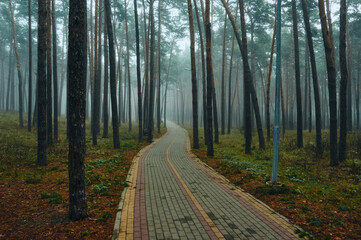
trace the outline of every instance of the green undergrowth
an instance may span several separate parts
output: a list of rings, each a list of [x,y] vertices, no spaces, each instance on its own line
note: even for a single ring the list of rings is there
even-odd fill
[[[272,172],[272,159],[273,141],[266,142],[266,150],[260,150],[258,146],[258,137],[255,131],[252,140],[252,155],[245,154],[244,137],[240,131],[234,130],[229,134],[219,136],[220,144],[214,144],[214,157],[209,159],[206,155],[206,148],[204,141],[203,129],[199,128],[200,150],[192,150],[204,161],[209,164],[213,163],[213,167],[224,175],[229,176],[234,184],[241,187],[245,187],[253,194],[267,198],[266,196],[277,196],[279,203],[290,209],[294,209],[294,213],[304,214],[305,221],[297,220],[301,222],[301,227],[313,227],[319,229],[327,227],[334,230],[338,227],[343,228],[345,219],[351,224],[359,224],[352,219],[361,217],[361,131],[348,132],[348,149],[347,160],[338,166],[333,168],[329,166],[330,157],[329,146],[329,132],[325,130],[322,134],[323,155],[316,155],[315,132],[304,131],[304,147],[298,150],[296,141],[297,135],[296,130],[288,130],[285,135],[280,137],[279,166],[278,181],[284,186],[280,188],[266,186],[266,182],[271,180]],[[321,239],[327,239],[332,233],[320,233]],[[192,142],[192,131],[190,127],[186,127],[188,131]],[[358,234],[361,238],[361,229],[354,230]],[[330,218],[335,214],[335,219]],[[347,225],[350,229],[352,225]]]

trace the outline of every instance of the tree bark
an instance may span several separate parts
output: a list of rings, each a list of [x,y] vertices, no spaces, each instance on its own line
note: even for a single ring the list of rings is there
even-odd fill
[[[336,77],[337,77],[335,60],[334,53],[334,46],[329,33],[325,13],[325,6],[323,0],[318,0],[319,8],[319,15],[321,20],[322,32],[323,36],[326,59],[328,78],[329,97],[330,117],[330,165],[335,167],[338,163],[337,154],[337,109],[336,86]],[[346,70],[346,79],[341,80],[346,80],[345,88],[347,85],[347,67]],[[345,121],[343,122],[345,123],[344,127],[346,127],[347,122]],[[340,48],[340,51],[347,49]],[[341,40],[342,31],[339,39]],[[342,96],[340,99],[342,103]],[[345,76],[342,74],[342,78]],[[340,104],[341,110],[342,108]],[[340,55],[341,58],[341,52]],[[347,131],[347,129],[344,130]],[[341,129],[340,132],[341,135]]]
[[[303,14],[307,37],[309,50],[310,51],[311,65],[313,82],[314,96],[315,101],[316,123],[316,142],[317,152],[318,154],[322,154],[321,130],[321,112],[318,80],[316,63],[313,43],[310,23],[308,13],[306,0],[302,0],[302,4]]]
[[[297,144],[298,148],[302,148],[303,146],[303,133],[302,112],[302,101],[301,96],[300,75],[300,67],[299,52],[298,31],[298,24],[297,15],[296,0],[292,0],[293,25],[294,39],[294,45],[295,67],[295,73],[296,87],[297,109]]]
[[[46,43],[47,65],[47,89],[46,93],[47,101],[47,143],[50,147],[53,143],[53,139],[52,118],[52,106],[53,102],[52,95],[52,71],[51,44],[51,0],[47,0],[47,7],[46,24],[47,28],[46,37]]]
[[[143,118],[142,113],[143,109],[142,104],[141,83],[141,71],[140,66],[141,68],[140,57],[140,49],[139,30],[138,15],[137,4],[137,0],[134,0],[134,5],[135,21],[136,41],[136,48],[137,68],[137,83],[138,103],[138,128],[139,126],[138,133],[138,141],[141,142],[142,140],[143,132]]]
[[[29,21],[28,19],[29,31],[29,37],[28,41],[29,47],[29,75],[28,90],[29,94],[28,103],[28,131],[31,132],[31,126],[32,106],[32,38],[31,29],[32,31],[31,22],[31,0],[28,0],[28,13]],[[3,65],[2,67],[2,74],[3,72]],[[5,81],[4,77],[3,79],[3,83]],[[1,95],[4,96],[4,94]]]
[[[339,162],[345,161],[346,157],[347,133],[347,128],[348,118],[347,111],[348,107],[347,96],[348,74],[347,58],[346,47],[346,24],[347,19],[346,14],[347,16],[346,0],[341,0],[340,3],[340,44],[339,48],[340,66],[341,73],[340,90],[340,128],[339,151]],[[332,159],[332,152],[331,155],[331,166],[337,165]],[[321,8],[320,11],[320,17],[322,17],[321,14]]]
[[[57,142],[58,140],[58,83],[57,62],[57,39],[56,28],[55,7],[55,0],[52,0],[52,28],[53,36],[52,34],[53,46],[52,44],[53,50],[53,78],[54,90],[53,88],[54,94],[54,141]]]
[[[192,4],[191,0],[188,0],[188,13],[189,17],[190,33],[190,39],[191,47],[190,45],[191,63],[192,85],[192,99],[193,121],[193,146],[194,150],[199,148],[198,127],[198,107],[197,82],[195,58],[195,37],[194,28],[193,17]]]
[[[109,59],[108,53],[107,36],[107,31],[106,22],[104,22],[104,70],[104,88],[103,107],[103,120],[104,124],[103,129],[103,138],[108,138],[108,122],[109,124],[108,102],[109,94],[108,96],[109,84],[109,63],[108,59]]]
[[[212,81],[213,77],[212,54],[212,43],[211,34],[210,11],[210,0],[206,0],[206,7],[204,25],[205,23],[206,41],[206,49],[207,71],[207,139],[207,156],[214,156],[213,142],[212,109],[212,95],[213,83]]]
[[[116,90],[115,67],[115,49],[114,44],[113,31],[111,19],[111,10],[109,0],[104,0],[105,13],[108,37],[109,51],[110,74],[110,91],[111,95],[112,115],[113,137],[113,144],[115,149],[116,149],[120,148],[119,133],[118,115],[117,110]]]
[[[43,166],[47,165],[47,160],[46,149],[47,145],[46,140],[46,104],[47,106],[46,99],[46,17],[47,13],[46,0],[38,0],[38,36],[37,55],[38,59],[37,64],[37,107],[38,120],[37,118],[38,128],[38,139],[37,162],[37,166]]]
[[[255,90],[253,83],[251,71],[248,63],[247,46],[243,44],[247,42],[245,40],[242,44],[239,31],[236,25],[235,19],[229,9],[228,4],[224,1],[226,0],[222,0],[222,3],[226,10],[229,18],[232,24],[233,28],[242,56],[244,68],[244,74],[246,77],[247,87],[249,87],[254,110],[256,119],[257,129],[259,140],[259,146],[260,150],[265,148],[265,143],[263,134],[261,121],[260,116],[260,112],[257,98]],[[242,21],[242,16],[244,16],[244,11],[242,11],[243,7],[243,0],[240,0],[239,5],[240,3],[241,15],[241,19]],[[241,34],[244,36],[245,38],[245,34]],[[246,27],[241,27],[244,28]]]
[[[18,51],[17,41],[15,25],[14,12],[12,6],[11,0],[9,0],[9,6],[11,14],[12,24],[12,31],[13,35],[14,49],[17,63],[16,67],[17,67],[18,78],[19,84],[18,88],[19,100],[19,123],[20,127],[23,127],[23,101],[22,76],[21,72],[20,59]]]
[[[160,110],[160,99],[161,93],[160,95],[161,85],[161,34],[162,30],[161,19],[161,0],[159,0],[158,3],[158,26],[157,49],[157,70],[158,74],[157,85],[158,85],[157,90],[157,128],[159,134],[160,132],[161,115]]]
[[[86,0],[70,0],[69,15],[69,37],[68,60],[68,78],[69,88],[68,92],[69,122],[69,162],[68,166],[69,174],[69,216],[71,220],[78,220],[88,217],[88,212],[85,183],[85,174],[84,157],[86,149],[85,130],[86,87],[87,65],[87,15]]]
[[[150,44],[150,71],[149,92],[149,107],[148,128],[148,133],[147,138],[148,142],[152,142],[153,140],[154,118],[154,88],[155,74],[154,67],[155,63],[154,59],[155,39],[155,33],[154,12],[154,0],[150,0],[150,8],[149,12],[150,18],[150,35],[151,39]]]
[[[227,13],[225,13],[223,31],[223,36],[222,55],[222,63],[221,90],[221,134],[224,135],[225,133],[225,117],[226,113],[225,108],[225,85],[226,59],[226,39]]]

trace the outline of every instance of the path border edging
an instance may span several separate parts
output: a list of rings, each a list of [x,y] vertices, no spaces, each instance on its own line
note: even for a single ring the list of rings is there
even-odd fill
[[[128,187],[127,185],[123,190],[119,204],[117,210],[117,212],[114,224],[113,231],[112,240],[116,240],[118,239],[121,221],[122,213],[125,197]],[[166,127],[167,132],[162,136],[140,150],[132,160],[132,163],[130,167],[127,175],[126,182],[129,182],[129,179],[132,174],[133,169],[134,167],[134,163],[142,157],[151,147],[157,143],[164,137],[168,134],[168,131]]]

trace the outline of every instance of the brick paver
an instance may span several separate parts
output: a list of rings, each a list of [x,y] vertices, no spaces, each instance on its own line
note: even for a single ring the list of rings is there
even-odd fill
[[[189,139],[185,130],[174,124],[168,123],[168,132],[165,136],[147,148],[142,150],[134,160],[129,175],[129,185],[120,206],[118,218],[115,225],[115,238],[122,239],[299,239],[294,233],[296,227],[292,225],[284,218],[248,194],[232,185],[225,179],[213,170],[203,164],[190,153]]]

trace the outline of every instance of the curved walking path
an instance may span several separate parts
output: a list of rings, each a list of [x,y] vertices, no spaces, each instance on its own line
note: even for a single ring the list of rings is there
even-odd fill
[[[230,184],[227,180],[203,164],[190,153],[189,140],[186,131],[173,123],[169,123],[167,134],[138,153],[134,160],[128,176],[128,186],[124,192],[119,207],[114,229],[113,239],[258,239],[299,239],[294,233],[296,227],[292,225],[284,218],[248,194]]]

